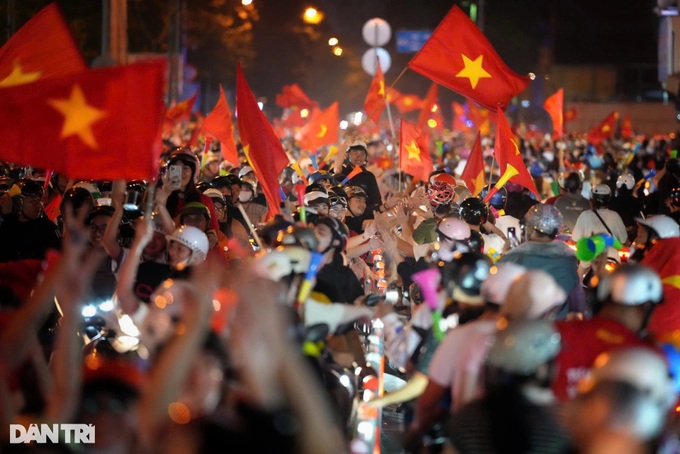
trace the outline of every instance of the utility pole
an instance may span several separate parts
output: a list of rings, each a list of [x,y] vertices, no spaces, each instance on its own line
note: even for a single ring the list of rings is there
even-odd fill
[[[110,0],[110,55],[118,66],[127,64],[127,49],[128,45],[127,34],[127,0]]]

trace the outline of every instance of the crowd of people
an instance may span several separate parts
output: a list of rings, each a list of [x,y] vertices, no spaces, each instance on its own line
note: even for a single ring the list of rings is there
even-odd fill
[[[217,148],[204,151],[167,143],[157,181],[78,181],[40,169],[5,163],[0,169],[0,411],[3,452],[181,453],[238,450],[253,452],[371,452],[357,434],[352,414],[398,405],[407,423],[400,442],[406,452],[515,453],[677,452],[680,442],[676,403],[680,382],[680,166],[675,137],[604,141],[597,149],[575,134],[554,142],[545,138],[520,141],[520,146],[541,198],[511,181],[487,198],[500,173],[491,156],[492,141],[486,141],[487,188],[474,196],[460,176],[469,152],[462,134],[446,135],[429,181],[419,181],[399,170],[393,158],[398,143],[348,130],[334,157],[325,146],[314,157],[284,142],[295,162],[280,175],[281,207],[269,206],[255,171],[247,162],[227,163]],[[365,387],[367,327],[377,318],[384,324],[385,370],[404,379],[404,387],[365,399],[355,389]],[[96,443],[11,444],[10,424],[94,424]],[[350,387],[340,376],[347,370],[357,372]]]

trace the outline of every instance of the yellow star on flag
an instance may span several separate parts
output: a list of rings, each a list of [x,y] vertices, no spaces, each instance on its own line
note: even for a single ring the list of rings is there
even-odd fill
[[[483,170],[478,173],[478,174],[473,180],[474,191],[473,195],[475,195],[479,194],[485,185],[485,175],[484,170]]]
[[[611,129],[609,125],[604,125],[606,126],[603,126],[601,130],[603,133],[606,132],[610,131],[610,129]]]
[[[379,86],[378,95],[384,98],[385,92],[385,85],[383,80],[379,81]]]
[[[325,124],[321,124],[320,127],[320,131],[317,135],[317,137],[321,138],[325,136],[328,129],[328,128]]]
[[[0,81],[0,87],[7,87],[20,85],[29,83],[35,81],[40,78],[42,72],[38,71],[34,72],[24,72],[19,61],[15,61],[11,72],[9,75]]]
[[[407,106],[409,106],[413,104],[413,99],[410,97],[408,97],[404,99],[404,104]]]
[[[461,54],[463,61],[464,67],[455,77],[467,78],[469,79],[472,89],[475,89],[480,78],[493,78],[483,67],[483,55],[479,55],[474,61],[469,58],[465,55]]]
[[[420,151],[419,147],[416,144],[414,140],[411,140],[410,144],[406,145],[405,147],[408,153],[408,159],[411,160],[415,160],[419,162],[421,162]]]
[[[61,134],[62,139],[76,134],[86,145],[93,149],[97,149],[98,145],[91,129],[92,124],[106,116],[106,112],[89,105],[81,89],[78,85],[74,85],[69,99],[51,99],[47,101],[50,105],[61,113],[65,119]]]

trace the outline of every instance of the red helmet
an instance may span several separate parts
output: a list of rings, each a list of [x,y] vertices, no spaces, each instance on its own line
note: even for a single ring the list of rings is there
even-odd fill
[[[440,182],[434,182],[428,186],[427,194],[431,205],[434,207],[451,202],[454,198],[455,194],[454,187],[446,183]]]
[[[447,173],[437,173],[439,174],[432,175],[430,178],[430,184],[433,184],[437,182],[445,183],[453,187],[457,185],[455,178],[451,175]]]

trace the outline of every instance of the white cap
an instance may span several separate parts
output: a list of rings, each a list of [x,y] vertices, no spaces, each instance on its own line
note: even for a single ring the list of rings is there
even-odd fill
[[[515,279],[510,286],[506,296],[502,310],[502,314],[512,319],[537,319],[542,317],[551,310],[562,305],[567,300],[567,293],[560,287],[552,276],[546,272],[541,270],[529,270]]]
[[[243,168],[239,170],[238,177],[241,178],[248,174],[248,173],[253,172],[253,171],[252,167],[248,166],[244,166]]]
[[[481,285],[481,295],[486,301],[500,305],[504,303],[507,294],[513,281],[526,271],[525,266],[510,262],[505,262],[491,268],[490,274]]]

